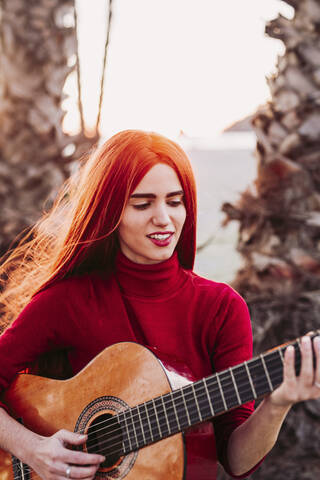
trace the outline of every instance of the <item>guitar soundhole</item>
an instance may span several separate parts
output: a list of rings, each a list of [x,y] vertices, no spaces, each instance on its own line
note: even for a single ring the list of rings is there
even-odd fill
[[[101,465],[102,468],[110,468],[118,462],[120,458],[120,452],[122,444],[122,434],[120,426],[117,422],[113,422],[107,421],[114,416],[108,413],[105,413],[98,416],[93,420],[88,429],[87,450],[90,453],[98,453],[106,456],[106,460]]]
[[[106,460],[96,472],[95,480],[110,480],[114,479],[121,480],[125,478],[133,467],[138,455],[138,451],[132,452],[124,455],[123,451],[122,432],[117,416],[129,408],[129,405],[119,398],[112,396],[102,396],[95,399],[86,406],[81,413],[75,425],[74,431],[80,433],[88,433],[88,438],[84,449],[90,453],[100,453],[106,456]],[[75,450],[83,451],[83,445],[75,447]]]

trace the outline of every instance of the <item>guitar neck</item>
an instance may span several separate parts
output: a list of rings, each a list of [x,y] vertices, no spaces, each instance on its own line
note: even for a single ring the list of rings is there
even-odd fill
[[[250,360],[208,377],[136,406],[127,410],[118,416],[118,420],[121,426],[123,434],[123,443],[122,452],[126,454],[184,430],[191,426],[208,420],[250,401],[261,398],[275,390],[283,381],[283,369],[284,353],[289,343],[277,348],[260,355]],[[295,349],[295,364],[297,375],[300,370],[301,357],[299,345],[300,339],[290,343]],[[314,333],[312,337],[318,335],[320,331]]]

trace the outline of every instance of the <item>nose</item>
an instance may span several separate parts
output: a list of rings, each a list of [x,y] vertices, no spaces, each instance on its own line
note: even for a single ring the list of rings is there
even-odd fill
[[[163,204],[159,205],[158,205],[153,213],[153,217],[152,220],[154,225],[160,226],[164,227],[170,223],[170,217],[166,207],[166,204],[162,205]]]

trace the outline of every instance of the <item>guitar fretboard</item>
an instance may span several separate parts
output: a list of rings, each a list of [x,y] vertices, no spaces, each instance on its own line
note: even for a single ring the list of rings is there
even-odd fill
[[[126,454],[184,430],[193,425],[207,420],[252,400],[260,398],[271,392],[281,384],[283,377],[283,362],[286,346],[283,346],[223,371],[215,374],[154,399],[131,408],[118,415],[117,419],[122,429],[123,437],[121,454]],[[295,362],[297,374],[299,372],[301,359],[298,341],[292,343],[295,349]]]

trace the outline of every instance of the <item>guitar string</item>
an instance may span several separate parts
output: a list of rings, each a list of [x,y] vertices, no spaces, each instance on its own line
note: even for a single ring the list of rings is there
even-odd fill
[[[109,451],[103,450],[104,454],[109,455],[120,454],[125,452],[122,451],[123,441],[123,436],[121,435],[114,438],[111,436],[110,438],[110,433],[115,431],[119,431],[119,427],[121,430],[121,425],[117,424],[118,428],[108,431],[108,427],[113,427],[114,425],[108,425],[111,421],[115,422],[113,421],[117,418],[115,416],[113,417],[98,423],[106,425],[98,431],[106,430],[102,437],[107,437],[107,440],[103,442],[100,442],[92,447],[97,446],[101,447],[102,445],[106,445],[112,441],[112,450]],[[280,373],[279,379],[282,379],[283,369],[282,362],[280,369],[275,369],[272,373]],[[170,416],[170,410],[174,410],[173,405],[170,409],[170,406],[166,412],[168,419],[170,425],[169,414]],[[298,368],[300,367],[300,362],[301,358],[297,358],[295,363],[295,367]],[[30,479],[31,472],[29,471],[24,474],[26,479]],[[149,416],[150,424],[152,421],[152,417],[157,418],[157,414],[156,411],[154,415]],[[275,360],[279,363],[279,357],[275,358],[270,356],[269,360],[273,361]],[[243,394],[253,390],[250,385],[250,389],[247,389],[241,392],[243,396]],[[118,419],[122,414],[123,418],[128,410],[126,410],[118,415]],[[215,393],[219,391],[219,389],[216,389],[215,392],[209,392],[210,398]],[[217,381],[215,376],[208,379],[210,381]],[[181,421],[181,418],[179,418],[180,422],[177,421],[176,414],[175,417],[175,421],[178,426]],[[232,380],[228,386],[232,385],[232,391],[235,391]],[[118,449],[115,450],[114,448],[117,444],[121,446],[120,450]],[[248,385],[248,379],[246,382],[241,384],[237,384],[237,386],[242,385]],[[260,357],[247,361],[247,364],[256,360]],[[122,440],[115,444],[113,440],[117,440],[118,438]],[[225,396],[226,401],[230,400],[232,397]],[[233,367],[233,370],[238,367],[242,367],[242,365],[237,365]],[[221,372],[218,374],[220,375],[224,373],[227,374],[229,371]],[[132,427],[135,428],[134,419],[132,418],[133,422]],[[202,396],[208,398],[205,392]],[[185,412],[185,408],[179,412]],[[146,426],[146,424],[142,424],[142,428]],[[151,429],[153,434],[154,432],[153,427]],[[140,415],[135,415],[137,419]],[[196,383],[203,381],[202,380],[195,382]],[[167,394],[164,396],[168,396],[171,394]],[[276,379],[272,378],[273,382]],[[176,393],[173,390],[172,394]],[[188,428],[188,424],[187,426],[183,428]],[[295,344],[294,347],[298,347]],[[191,385],[187,385],[186,388]],[[179,392],[183,390],[181,388]],[[248,403],[246,401],[242,403]],[[157,440],[161,440],[161,437]],[[298,348],[298,353],[300,353],[299,350]],[[234,397],[234,392],[232,396]],[[137,408],[137,406],[132,408]],[[142,429],[140,425],[141,432]],[[159,431],[159,432],[161,436],[161,432]],[[212,388],[212,384],[210,387]],[[198,398],[200,399],[200,395]],[[182,401],[183,404],[183,398]],[[156,429],[159,430],[159,428]]]
[[[208,384],[208,382],[217,381],[217,375],[223,382],[227,378],[220,378],[224,375],[226,375],[228,380],[229,378],[232,386],[232,391],[234,391],[233,383],[229,369],[219,373],[194,382],[195,387],[196,386],[205,380],[210,388],[212,388],[212,384]],[[262,355],[270,364],[275,361],[278,363],[281,359],[280,355],[275,357],[275,354],[280,351],[284,352],[288,345],[286,346]],[[255,361],[260,363],[253,365],[253,368],[261,368],[261,357],[254,357],[246,362],[250,371],[250,368]],[[164,394],[163,397],[171,396],[171,394],[177,394],[184,390],[188,389],[191,385],[187,385],[179,389],[175,390],[167,394]],[[243,376],[241,371],[239,381],[245,379],[245,384],[237,383],[237,386],[242,386],[247,383],[248,379],[247,371],[245,371]],[[296,359],[296,365],[299,369],[298,361],[300,361],[300,351],[297,342],[291,344],[297,349],[296,353],[299,355]],[[244,369],[243,364],[239,364],[231,367],[232,372],[237,374],[236,369]],[[112,418],[107,419],[109,420],[104,420],[95,424],[97,426],[106,422],[112,420]],[[119,417],[129,411],[127,409],[117,415]],[[139,419],[139,413],[135,415],[135,419]],[[150,400],[141,404],[140,406],[149,403]],[[194,398],[193,392],[190,392],[190,396]],[[138,406],[133,406],[131,410],[138,407]],[[219,386],[217,389],[218,393],[220,391]],[[206,397],[206,393],[203,393],[204,397]],[[280,366],[282,367],[282,360]],[[187,399],[187,396],[184,397]],[[263,370],[263,364],[262,367]]]
[[[233,387],[233,382],[229,370],[225,370],[209,377],[194,382],[195,389],[199,384],[203,389],[203,385],[200,385],[203,381],[206,381],[208,387],[211,388],[213,384],[208,382],[217,382],[217,376],[223,381],[230,380],[230,383]],[[190,388],[190,383],[181,388],[168,393],[163,395],[163,397],[171,396],[171,393],[175,395],[189,388]],[[243,376],[241,371],[240,376],[238,382],[245,379],[245,385],[248,381],[248,376],[245,369]],[[243,364],[236,365],[232,367],[233,373],[238,374],[237,370],[244,369]],[[274,358],[270,357],[268,360],[269,363],[274,361],[278,362],[281,361],[281,357],[276,356],[278,357]],[[113,417],[106,420],[106,419],[96,423],[95,426],[96,427],[100,425],[104,425],[106,421],[111,421]],[[118,417],[125,414],[125,412],[128,412],[128,408],[118,414]],[[250,360],[246,362],[248,365],[251,360],[260,361],[260,358],[256,358]],[[145,405],[151,401],[149,400],[139,406]],[[241,387],[243,384],[237,382],[237,386]],[[254,365],[254,367],[261,367],[260,362],[258,365]],[[190,392],[190,397],[194,397],[193,392]],[[184,394],[185,399],[188,400],[188,394],[186,395]],[[138,404],[135,406],[130,409],[138,408]],[[95,434],[96,433],[101,430],[95,430]],[[224,374],[226,378],[221,378]],[[136,418],[140,417],[137,413]],[[207,394],[204,392],[204,397]],[[159,396],[155,398],[160,398]],[[216,390],[219,391],[219,388]],[[274,354],[274,352],[271,353]]]
[[[172,402],[172,394],[177,397],[179,393],[183,395],[186,401],[188,401],[188,397],[196,400],[195,402],[202,397],[207,398],[207,395],[205,391],[195,398],[193,392],[189,392],[185,393],[182,391],[190,390],[190,384],[180,389],[174,390],[172,392],[162,395],[163,398],[169,398]],[[219,372],[219,376],[226,374],[225,378],[219,379],[224,383],[227,379],[228,384],[224,385],[223,389],[227,392],[228,385],[232,387],[229,391],[235,392],[234,384],[230,375],[230,371]],[[211,390],[214,385],[217,386],[212,382],[217,382],[216,375],[211,377],[194,382],[195,388],[199,385],[202,390],[204,386],[200,384],[205,380],[207,385]],[[238,388],[248,384],[249,380],[247,373],[238,380],[236,384]],[[106,422],[110,422],[116,418],[115,416],[111,417],[95,424],[95,428],[100,425],[104,425]],[[140,407],[144,405],[151,404],[152,400],[148,400],[148,401],[130,408],[132,410],[136,408]],[[125,415],[129,410],[127,409],[118,414],[117,418],[121,418],[121,415]],[[234,371],[236,367],[243,368],[243,365],[238,365],[233,368],[234,373],[236,374],[239,373]],[[133,415],[133,419],[139,419],[139,413]],[[278,357],[270,360],[279,362],[280,357]],[[217,389],[212,391],[212,394],[219,392],[219,386]],[[106,427],[102,427],[101,429],[95,429],[95,433],[97,433]],[[244,379],[246,380],[243,384],[239,382]],[[161,398],[162,397],[156,397],[154,400]],[[248,391],[252,391],[251,386]],[[179,397],[174,399],[175,400],[179,400]],[[282,369],[282,362],[281,367]]]
[[[13,478],[15,480],[19,480],[23,479],[30,480],[31,478],[31,473],[30,468],[31,467],[27,466],[27,470],[26,472],[22,472],[22,468],[25,468],[24,467],[25,463],[24,465],[23,463],[23,467],[19,467],[17,468],[20,468],[20,471],[18,473],[18,477],[17,477],[15,472]],[[20,477],[20,472],[21,470],[21,475]],[[15,458],[17,458],[16,456]]]
[[[156,421],[159,412],[161,416],[164,412],[169,418],[171,413],[175,414],[172,400],[170,397],[170,404],[166,405],[166,411],[161,403],[160,407],[162,412],[158,409],[153,407],[152,402],[150,405],[153,411],[141,411],[140,409],[142,404],[139,405],[139,413],[134,413],[126,420],[124,417],[129,411],[129,409],[112,418],[108,419],[110,421],[98,430],[94,430],[95,435],[104,431],[109,435],[119,430],[119,424],[118,419],[124,423],[128,420],[133,427],[136,428],[135,419],[139,422],[138,428],[142,422],[149,419],[150,422]],[[180,409],[177,413],[186,412],[184,404],[184,400],[187,402],[189,401],[187,394],[183,399],[182,395],[173,399],[176,408]],[[197,397],[199,408],[202,409],[207,404],[207,396],[205,391],[202,391]],[[227,394],[230,392],[233,399],[236,395],[233,385],[231,383],[225,386],[225,397],[227,404],[231,397]],[[250,392],[252,395],[252,390],[251,387],[245,391],[242,389],[241,395]],[[195,406],[196,404],[195,397],[192,396]],[[130,410],[138,409],[137,405]],[[220,395],[220,402],[222,405],[222,398]],[[210,392],[213,397],[215,392]],[[202,404],[202,400],[206,400],[206,402]],[[179,408],[183,406],[183,410]],[[89,446],[92,442],[88,442]],[[246,403],[249,399],[243,402]],[[199,417],[198,413],[196,417]],[[123,415],[123,418],[119,416]]]
[[[23,473],[21,468],[19,472],[18,473],[18,478],[14,473],[14,480],[20,480],[22,479],[31,480],[32,477],[31,476],[32,473],[29,466],[25,464],[24,463],[22,468],[24,468],[25,465],[27,467],[27,471]],[[21,470],[21,475],[23,476],[20,476],[20,472]]]
[[[116,436],[110,437],[108,432],[108,436],[104,434],[101,438],[108,437],[105,441],[101,442],[100,440],[99,444],[93,444],[93,447],[104,447],[103,453],[108,454],[113,454],[121,452],[121,449],[107,451],[108,445],[111,443],[110,447],[114,447],[122,445],[123,441],[123,437],[122,434]],[[161,440],[161,431],[157,427],[157,423],[153,422],[151,418],[150,425],[151,423],[151,431],[153,434],[154,440]],[[142,428],[148,426],[145,421],[140,427],[141,433],[136,432],[138,443],[137,448],[142,439]],[[180,426],[186,419],[185,410],[181,410],[179,413]],[[168,436],[172,435],[176,433],[189,427],[188,423],[184,424],[176,431],[171,431]],[[177,417],[173,416],[170,417],[170,414],[167,414],[168,420],[172,428],[172,420],[173,418],[178,427]],[[117,439],[121,440],[118,443],[114,443]],[[121,428],[119,425],[117,431]],[[182,419],[181,413],[183,413],[183,417]],[[210,416],[205,420],[209,420]],[[232,405],[232,407],[237,405]],[[141,437],[139,440],[138,437]],[[156,427],[156,429],[153,428]]]
[[[108,426],[103,427],[105,428],[100,429],[100,431],[106,429],[106,431],[102,437],[101,438],[107,436],[107,440],[103,442],[99,442],[99,443],[95,445],[91,445],[92,449],[96,446],[107,446],[108,443],[112,442],[112,445],[109,446],[113,448],[109,451],[108,450],[108,449],[103,448],[103,454],[108,455],[122,454],[122,449],[115,449],[114,447],[118,445],[122,447],[122,435],[115,437],[110,437],[110,430],[108,433]],[[24,478],[27,480],[31,479],[30,478],[31,472],[29,471],[24,474]],[[174,407],[169,407],[167,412],[167,416],[170,417],[170,413],[174,413],[173,408]],[[107,424],[112,420],[114,421],[116,417],[113,417],[99,423],[103,423]],[[225,396],[226,400],[227,401],[231,399],[232,396],[234,399],[234,394],[231,396]],[[156,418],[157,414],[149,416],[149,419],[152,423],[152,417]],[[178,423],[175,415],[174,414],[175,421],[178,425],[181,421],[181,415],[179,415],[179,418],[180,422]],[[179,413],[183,413],[186,418],[185,412],[186,412],[184,407]],[[183,405],[183,400],[182,403],[178,404],[176,402],[176,407],[179,408],[179,406]],[[121,427],[118,423],[118,428],[111,431],[118,431]],[[119,440],[117,439],[121,439],[121,441],[117,443],[114,443],[114,440]],[[246,389],[244,392],[252,391],[250,386],[250,389]],[[278,372],[282,373],[283,369],[281,368]],[[134,420],[133,422],[133,426],[135,429]],[[187,424],[184,428],[188,428]],[[211,392],[209,392],[211,397],[212,396]],[[247,382],[244,384],[242,385],[247,385]],[[205,395],[203,395],[203,397],[208,397]],[[170,425],[170,419],[168,418],[168,419]],[[152,427],[152,431],[154,434],[154,431]],[[172,410],[172,412],[169,412],[169,410]],[[123,415],[126,412],[122,412]],[[136,418],[138,418],[138,415],[136,415]],[[146,427],[146,424],[142,425]],[[234,391],[234,386],[233,388],[233,393]],[[87,441],[87,447],[88,445],[89,441],[88,443]],[[297,365],[298,367],[298,363],[297,361]],[[230,383],[230,385],[234,384]],[[216,389],[217,393],[218,389]],[[161,438],[160,436],[159,441]],[[273,371],[276,372],[276,370]],[[158,427],[157,430],[159,430]],[[177,433],[179,432],[174,432]]]
[[[110,437],[108,433],[107,437],[109,437],[104,441],[94,445],[93,447],[103,447],[103,449],[99,450],[102,454],[107,455],[113,455],[120,454],[120,456],[124,454],[123,447],[123,437],[121,434],[116,436]],[[156,430],[159,431],[160,435],[152,428],[152,432],[155,433],[154,438],[150,443],[152,443],[161,440],[163,437],[157,427]],[[175,431],[171,432],[171,434],[166,436],[173,435],[183,430],[187,429],[189,426],[188,424]],[[144,444],[140,445],[141,437],[140,441],[137,437],[138,442],[136,448],[132,448],[132,450],[136,450],[145,446]],[[136,432],[137,436],[138,437],[143,435]],[[175,423],[179,424],[175,417]],[[105,433],[101,438],[106,437]],[[181,424],[181,414],[179,418]],[[142,426],[146,427],[147,425],[146,423]],[[118,438],[120,441],[115,443]],[[157,426],[157,424],[153,424],[153,426]],[[142,433],[142,427],[141,430]]]
[[[108,431],[108,423],[115,420],[115,416],[106,420],[99,423],[102,424],[106,424],[106,426],[99,430],[103,430],[105,429],[106,431],[103,436],[108,436],[107,441],[103,442],[99,442],[99,444],[100,448],[103,444],[111,443],[109,442],[112,441],[112,449],[110,452],[103,450],[104,453],[107,454],[111,455],[125,453],[122,451],[123,439],[122,435],[119,436],[115,438],[110,437],[110,432],[106,432]],[[283,367],[281,362],[281,366],[280,371],[278,368],[274,370],[272,374],[279,373],[280,373],[280,377],[276,377],[281,380],[280,381],[273,377],[272,380],[273,380],[272,384],[276,379],[276,386],[277,386],[281,383],[283,376]],[[301,361],[301,356],[299,355],[297,359],[296,357],[295,368],[299,369]],[[231,378],[230,386],[229,384],[226,388],[226,393],[227,391],[227,387],[232,386],[232,392],[236,391],[233,384],[233,380]],[[31,472],[29,471],[25,473],[25,478],[29,480],[31,477],[30,478]],[[270,356],[269,360],[273,361],[275,360],[279,363],[279,357],[275,358],[270,355]],[[243,394],[248,392],[249,391],[253,392],[251,387],[250,385],[250,389],[247,389],[241,392],[243,396]],[[211,380],[217,381],[217,380],[216,376],[207,379],[207,381],[213,381]],[[297,348],[297,353],[301,354],[297,344],[293,344],[294,347]],[[114,444],[114,440],[117,440],[117,438],[121,438],[121,442]],[[117,449],[115,451],[114,447],[117,445],[121,445],[120,451],[119,449]],[[126,416],[125,415],[128,410],[124,411],[117,417],[120,417],[120,415]],[[231,398],[232,397],[225,396],[225,400],[228,402]],[[225,372],[220,372],[219,376],[220,375],[225,374],[223,373],[228,374],[229,370]],[[232,368],[235,370],[238,366],[238,368],[242,367],[242,365],[238,365]],[[184,407],[180,412],[181,414],[181,412],[185,414],[186,411]],[[134,419],[132,415],[132,417],[133,422],[132,427],[135,429]],[[146,426],[142,424],[140,427],[141,431]],[[150,415],[149,419],[150,423],[150,427],[151,426],[152,418]],[[247,386],[248,385],[248,381],[247,379],[246,381],[243,385]],[[169,417],[169,407],[167,412],[166,410],[167,417]],[[175,420],[176,424],[177,422],[177,427],[180,422],[179,423],[176,417]],[[252,362],[258,359],[256,358],[252,359],[251,358],[251,362]],[[139,417],[139,420],[141,424],[140,418],[138,413],[135,418]],[[156,428],[159,430],[160,436],[159,441],[161,438],[161,433],[159,428]],[[121,429],[121,425],[117,424],[118,425],[118,429],[117,430]],[[156,418],[157,417],[157,413],[155,410],[155,414],[154,417]],[[210,396],[210,397],[214,394],[210,392],[209,392]],[[280,350],[284,350],[283,348],[278,350],[277,349],[277,353]],[[182,393],[183,389],[181,389],[178,391]],[[229,374],[226,379],[229,380]],[[237,384],[237,387],[240,387],[240,384]],[[190,387],[190,385],[188,385],[184,388]],[[176,408],[180,406],[176,404]],[[188,428],[187,424],[184,428]],[[176,393],[173,390],[172,394]],[[202,395],[207,397],[207,395],[206,394]],[[241,403],[241,404],[246,403],[246,401]],[[201,381],[201,380],[197,382],[194,383],[202,382]],[[233,398],[234,398],[234,393],[232,394]],[[110,427],[115,425],[109,425],[109,427]],[[246,363],[250,363],[250,360]],[[220,389],[216,389],[216,393],[218,390]],[[200,395],[198,398],[200,401]],[[137,408],[138,406],[134,407],[132,408]],[[179,416],[179,420],[181,421],[181,419]],[[151,429],[153,433],[153,428],[151,428]],[[115,429],[111,430],[115,432]],[[138,438],[136,437],[138,441],[139,442]],[[172,397],[170,400],[172,401]],[[139,445],[136,446],[139,447]],[[183,402],[183,397],[182,400]],[[247,378],[248,379],[248,375]]]
[[[129,410],[128,409],[115,416],[114,416],[95,425],[103,424],[103,427],[94,431],[97,433],[104,430],[108,430],[108,427],[112,427],[115,426],[115,422],[117,418],[121,421],[127,419],[123,419]],[[233,382],[230,376],[225,379],[222,379],[222,381],[227,380],[228,384],[224,386],[225,393],[224,397],[227,403],[231,399],[235,397],[235,390]],[[179,392],[180,396],[173,399],[175,402],[175,406],[179,408],[180,405],[184,406],[184,400],[188,401],[188,395],[184,395],[184,398],[182,396],[182,389],[174,391],[168,394],[162,396],[168,398],[172,404],[172,398],[171,393],[174,395]],[[155,413],[149,415],[149,420],[156,419],[157,413],[149,400],[143,404],[141,404],[131,408],[130,410],[137,409],[143,405],[150,403]],[[141,414],[143,415],[147,412],[140,412],[139,409],[137,414],[133,414],[128,420],[133,423],[133,427],[135,428],[134,420],[138,420],[141,424],[140,420]],[[219,392],[220,402],[222,398],[219,387],[211,391],[209,396],[214,396],[215,393]],[[201,401],[201,397],[207,400],[207,395],[205,391],[197,396],[197,400]],[[245,383],[238,383],[237,385],[240,390],[244,385],[248,387],[248,376]],[[173,403],[166,411],[167,415],[173,412],[174,408]],[[242,396],[246,393],[250,392],[253,393],[250,385],[250,388],[246,390],[242,390]],[[109,428],[108,435],[118,430],[118,426],[116,429],[111,430]],[[196,403],[196,400],[192,391],[189,396],[189,397],[193,399]],[[184,389],[190,388],[190,385],[186,385]],[[280,372],[282,373],[283,369],[281,364]],[[212,384],[207,386],[212,389],[213,385]],[[177,400],[182,400],[182,402],[178,403],[177,404]],[[217,380],[214,377],[209,380]],[[299,367],[298,362],[296,362],[297,367]],[[276,374],[276,369],[272,372]],[[245,403],[251,399],[242,402]],[[227,395],[231,392],[231,396]],[[201,385],[202,390],[204,385]],[[218,387],[215,384],[214,387]],[[163,410],[163,406],[161,405],[161,406]],[[182,409],[185,411],[185,408]]]
[[[123,446],[123,438],[122,434],[115,436],[111,437],[104,435],[100,438],[109,437],[106,440],[93,446],[99,448],[103,447],[99,451],[105,455],[114,455],[119,454],[120,456],[124,455]],[[153,433],[153,437],[150,442],[151,443],[161,440],[163,436],[158,428],[156,423],[151,422],[152,424],[151,430]],[[132,448],[132,450],[136,450],[145,446],[144,440],[142,444],[139,443],[143,440],[142,437],[142,428],[141,433],[137,432],[136,433],[138,444],[137,442],[136,448]],[[173,435],[189,427],[189,425],[187,424],[182,426],[176,431],[172,431],[168,436]],[[169,418],[169,423],[174,418],[175,423],[178,425],[177,419],[178,418],[174,417]],[[181,424],[183,421],[180,414],[179,419]],[[147,423],[144,423],[143,427],[147,427]],[[184,420],[187,418],[184,414]],[[119,439],[119,442],[114,442]],[[156,429],[152,428],[156,426]]]
[[[112,448],[111,452],[105,451],[104,449],[104,453],[109,455],[123,453],[122,448],[115,450],[113,449],[117,445],[123,445],[123,439],[122,435],[119,436],[115,438],[110,437],[110,430],[108,433],[108,423],[115,420],[115,416],[106,420],[98,423],[103,424],[107,425],[106,426],[99,430],[103,430],[105,429],[106,431],[103,436],[108,436],[107,441],[103,442],[99,442],[99,444],[100,448],[103,444],[111,443],[109,442],[112,441]],[[231,382],[227,386],[225,391],[228,392],[227,388],[232,385],[232,389],[233,395],[228,398],[227,393],[224,399],[228,402],[233,396],[234,399],[234,393],[235,389],[233,384],[233,380],[231,378]],[[296,359],[295,366],[297,368],[299,368],[300,364],[301,357]],[[30,470],[24,474],[25,479],[30,479],[31,471],[30,473]],[[275,358],[273,358],[270,354],[270,356],[269,360],[274,361],[275,359],[278,363],[279,361],[279,357]],[[280,377],[279,377],[282,381],[283,368],[281,363],[280,373]],[[217,379],[215,375],[214,377],[208,378],[207,381],[213,381],[211,380],[217,381]],[[242,394],[246,393],[251,390],[253,394],[251,386],[249,390],[247,389],[241,392]],[[247,364],[254,361],[258,359],[259,361],[259,357],[247,361]],[[114,440],[118,439],[117,438],[121,438],[121,442],[114,444]],[[228,370],[224,372],[220,372],[219,376],[220,375],[229,373],[229,370]],[[121,415],[125,416],[125,415],[128,410],[121,412],[121,413],[118,417]],[[181,412],[185,415],[186,411],[184,407],[180,412],[181,414]],[[237,367],[239,368],[243,366],[241,365],[236,365],[233,369],[234,371]],[[134,419],[132,415],[132,417],[133,422],[132,427],[135,429]],[[142,424],[140,427],[141,431],[146,426]],[[169,407],[167,412],[166,410],[167,417],[169,417],[169,409],[170,411]],[[248,377],[247,375],[247,379],[244,385],[248,385]],[[183,394],[183,389],[179,389],[179,393]],[[177,423],[177,427],[180,422],[177,421],[177,418],[175,418],[175,422]],[[229,376],[228,374],[227,378],[221,380],[230,380]],[[150,416],[149,418],[150,424],[152,421],[152,416]],[[279,369],[273,371],[273,373],[279,372]],[[208,392],[210,393],[210,397],[212,396],[214,392]],[[154,417],[156,418],[157,417],[157,413],[155,410],[155,414]],[[121,429],[121,427],[118,423],[118,428],[117,430]],[[139,414],[135,416],[138,417],[141,425]],[[241,388],[240,387],[240,384],[238,382],[237,387]],[[196,382],[194,383],[199,383],[204,380],[199,380],[201,381]],[[160,434],[161,435],[160,428],[156,428],[158,429]],[[187,388],[191,385],[187,385],[187,386],[183,388]],[[175,404],[177,405],[175,406],[179,408],[179,404]],[[170,393],[174,394],[176,392],[174,391]],[[299,347],[297,352],[300,353]],[[298,347],[296,343],[294,347]],[[240,403],[242,404],[247,402],[247,401]],[[180,415],[179,419],[181,422],[181,417]],[[187,424],[184,428],[188,428]],[[194,397],[193,393],[191,391],[192,396]],[[202,395],[207,397],[207,395],[206,394]],[[182,397],[182,402],[184,405],[183,399]],[[109,425],[109,427],[113,426],[115,425]],[[273,381],[275,381],[275,378],[273,378]],[[216,393],[218,390],[220,389],[216,389]],[[200,395],[198,398],[200,401]],[[134,407],[132,408],[137,408],[138,406]],[[151,428],[151,429],[153,433],[153,428]],[[111,430],[115,432],[115,429]],[[140,434],[136,432],[138,436]],[[162,437],[160,436],[159,441]],[[279,349],[278,351],[284,349]],[[227,409],[231,408],[233,407],[227,407],[229,408]],[[139,442],[138,438],[136,437],[138,441]],[[165,395],[169,395],[171,394],[167,394]],[[172,397],[170,400],[172,401]],[[97,433],[97,431],[94,432]],[[274,353],[276,352],[271,352]],[[281,383],[280,381],[279,384]]]
[[[110,430],[107,434],[108,427],[105,427],[106,431],[100,438],[108,437],[105,441],[101,442],[100,440],[97,444],[92,444],[91,447],[98,447],[107,446],[107,444],[112,442],[112,447],[115,447],[117,445],[122,445],[123,441],[123,437],[121,434],[110,438]],[[119,449],[112,451],[103,450],[106,454],[110,454],[111,455],[117,453],[119,453]],[[147,426],[146,422],[144,425],[140,423],[139,427],[141,431],[141,436],[142,434],[142,428]],[[183,413],[184,417],[185,419],[186,417],[186,411],[184,407],[179,413]],[[177,421],[177,420],[175,416],[175,422],[176,422],[178,426],[182,419],[180,414],[179,420],[180,418],[180,422]],[[118,423],[118,427],[117,429],[113,429],[112,432],[117,431],[119,432],[119,427],[121,430],[121,425],[120,427]],[[228,397],[230,398],[225,397],[227,401],[231,399],[233,397],[234,398],[234,393],[233,393],[232,397],[230,396]],[[281,369],[277,371],[281,374],[279,378],[283,377],[281,376],[283,370],[281,367]],[[181,430],[185,429],[189,427],[189,425],[188,424],[181,428]],[[120,439],[122,440],[114,445],[114,441]],[[246,392],[251,391],[252,393],[251,386],[250,389],[246,390]],[[237,405],[233,405],[229,407],[232,408]],[[156,418],[157,414],[155,412],[154,418]],[[132,427],[135,428],[134,421]],[[136,434],[139,435],[139,432],[136,431]],[[161,438],[161,432],[159,431],[160,435],[160,440]],[[180,406],[184,404],[182,403],[181,402]],[[152,433],[154,433],[153,429],[152,428]],[[167,412],[167,415],[169,415],[169,412]],[[199,420],[198,424],[200,422],[200,418]],[[111,427],[115,425],[110,425]],[[157,430],[159,430],[160,429],[158,427]],[[139,441],[137,437],[138,442],[139,444]],[[247,403],[246,401],[243,403]],[[175,432],[173,433],[177,433],[179,432]],[[175,406],[178,407],[178,405]],[[120,451],[121,453],[121,448]]]

